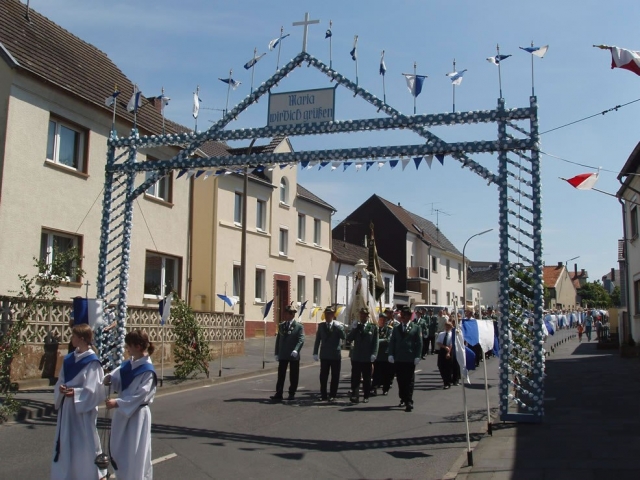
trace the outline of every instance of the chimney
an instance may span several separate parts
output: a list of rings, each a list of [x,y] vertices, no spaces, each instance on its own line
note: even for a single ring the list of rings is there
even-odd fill
[[[162,99],[159,99],[155,97],[151,97],[149,98],[145,97],[158,113],[162,114]]]
[[[585,274],[585,269],[581,269],[581,276],[584,276]]]
[[[561,262],[558,262],[557,266],[558,268],[562,268],[564,266],[563,262],[559,261]]]
[[[615,282],[615,269],[613,268],[611,268],[611,281],[614,282]]]
[[[576,262],[574,265],[574,274],[577,278],[578,273],[577,264]]]

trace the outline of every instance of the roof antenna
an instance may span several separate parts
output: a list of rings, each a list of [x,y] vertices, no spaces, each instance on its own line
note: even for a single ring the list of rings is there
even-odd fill
[[[28,22],[30,22],[30,18],[29,14],[30,8],[30,0],[27,0],[26,6],[26,10],[25,17]]]

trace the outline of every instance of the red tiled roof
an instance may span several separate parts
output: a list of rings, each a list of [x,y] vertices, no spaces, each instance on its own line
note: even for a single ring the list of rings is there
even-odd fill
[[[545,266],[543,269],[543,280],[545,284],[548,288],[555,288],[559,278],[561,274],[564,269],[564,266]]]

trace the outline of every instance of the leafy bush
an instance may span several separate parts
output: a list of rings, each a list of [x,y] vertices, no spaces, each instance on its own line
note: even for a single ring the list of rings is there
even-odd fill
[[[209,377],[209,363],[211,356],[208,344],[204,337],[203,330],[197,322],[193,311],[184,301],[175,296],[171,309],[171,317],[173,324],[175,339],[174,347],[175,367],[174,371],[177,378],[184,379],[195,377],[198,373],[203,372]]]

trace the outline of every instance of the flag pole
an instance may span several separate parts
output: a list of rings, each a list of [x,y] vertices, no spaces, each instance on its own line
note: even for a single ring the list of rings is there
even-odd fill
[[[230,91],[231,88],[232,72],[234,70],[230,69],[229,76],[228,87],[226,100],[225,115],[228,113],[228,107]]]
[[[162,123],[162,133],[164,136],[165,132],[165,120],[164,107],[165,101],[164,92],[164,87],[162,87],[161,92],[161,103]]]
[[[276,72],[278,71],[279,67],[280,54],[281,50],[282,40],[283,30],[283,26],[281,26],[279,42],[278,43],[278,52],[277,59]]]
[[[417,97],[416,95],[417,75],[417,64],[415,60],[414,62],[414,82],[413,86],[414,108],[414,116],[416,113],[416,101]]]
[[[333,35],[329,36],[330,52],[330,69],[332,69],[332,36]],[[329,23],[329,29],[331,32],[332,34],[332,20],[330,20]]]
[[[360,85],[359,84],[358,75],[358,62],[357,47],[358,35],[355,35],[354,42],[354,46],[355,52],[354,50],[355,57],[355,61],[356,79],[356,86]]]
[[[219,362],[219,377],[223,376],[222,375],[223,356],[224,342],[224,332],[226,313],[226,300],[223,304],[223,316],[221,324],[221,344]],[[225,290],[224,294],[226,298],[227,288],[227,284],[225,281]]]
[[[383,102],[386,103],[386,93],[385,80],[386,72],[382,74],[383,92]],[[383,49],[381,56],[382,54],[382,61],[384,61],[384,56],[385,52]]]
[[[116,129],[115,128],[116,115],[117,101],[117,95],[114,99],[113,106],[112,122],[112,126],[111,130],[112,132],[112,136],[115,136]],[[114,84],[114,93],[117,92],[117,84]]]
[[[534,55],[532,53],[531,55],[531,68],[532,88],[532,96],[535,96],[534,87],[534,58],[533,60]],[[535,42],[531,41],[531,47],[534,47],[534,43]]]
[[[497,55],[496,57],[498,61],[499,82],[499,98],[502,98],[502,94],[501,77],[501,63],[499,59],[499,44],[497,44]]]
[[[492,437],[492,426],[490,408],[489,394],[488,389],[487,366],[487,361],[486,356],[484,350],[482,350],[484,358],[483,357],[484,373],[484,378],[486,399],[487,411],[487,424],[488,432]]]
[[[135,96],[138,91],[137,84],[134,84],[134,108],[133,125],[133,129],[136,130],[137,126],[137,118],[138,100],[139,96]]]
[[[165,326],[163,321],[161,327],[162,333],[162,344],[161,365],[161,378],[160,385],[163,386],[164,376],[164,366],[165,344]]]
[[[266,363],[266,349],[267,329],[267,323],[266,316],[263,318],[264,328],[263,350],[263,353],[262,368],[265,369]]]
[[[466,432],[467,450],[467,454],[468,466],[473,466],[473,453],[471,449],[470,440],[470,436],[468,416],[468,411],[466,395],[466,389],[465,380],[466,379],[462,378],[462,385],[464,413]],[[462,374],[464,371],[465,366],[460,366]]]
[[[255,62],[256,64],[255,60],[257,53],[257,47],[255,47],[254,50],[253,60],[254,62],[252,66],[251,85],[250,94],[252,94],[253,90],[254,78]]]
[[[456,86],[455,82],[452,82],[453,98],[453,108],[452,113],[455,113],[455,94]],[[453,72],[456,72],[456,62],[454,57],[453,62]]]
[[[194,132],[197,133],[197,114],[195,117],[195,125]],[[198,103],[199,101],[199,85],[197,85],[196,94],[197,99],[198,97]]]

